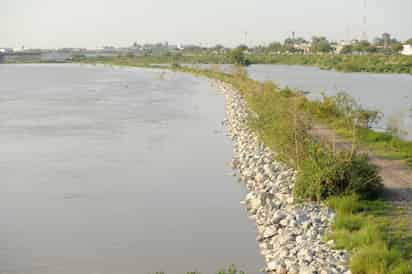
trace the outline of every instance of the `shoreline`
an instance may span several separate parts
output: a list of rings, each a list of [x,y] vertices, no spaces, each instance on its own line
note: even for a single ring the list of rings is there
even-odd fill
[[[312,203],[295,204],[293,197],[293,190],[296,172],[282,163],[272,160],[273,153],[264,145],[259,142],[257,137],[247,126],[247,105],[239,93],[227,84],[215,80],[211,82],[225,95],[226,115],[225,124],[233,143],[234,155],[232,166],[240,182],[246,185],[248,193],[241,203],[245,205],[251,219],[255,219],[257,230],[257,240],[261,253],[264,257],[266,264],[264,271],[270,273],[294,274],[319,273],[323,274],[336,273],[351,273],[347,268],[349,257],[348,253],[343,250],[333,250],[334,241],[324,242],[323,238],[329,230],[334,219],[335,215],[330,209],[324,206]]]

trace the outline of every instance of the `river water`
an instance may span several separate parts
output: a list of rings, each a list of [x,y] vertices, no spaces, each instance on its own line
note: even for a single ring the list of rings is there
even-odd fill
[[[183,273],[197,270],[203,273],[214,273],[220,268],[233,263],[249,273],[255,273],[263,264],[255,239],[255,226],[239,203],[244,194],[244,187],[237,183],[228,164],[232,155],[231,142],[222,129],[221,122],[224,117],[224,99],[207,80],[182,74],[132,68],[117,68],[83,65],[0,65],[0,175],[2,187],[0,193],[0,273],[78,274],[105,273],[152,273],[158,271],[169,273]]]
[[[321,91],[328,95],[333,95],[339,92],[345,92],[351,95],[359,104],[368,109],[378,110],[382,112],[383,116],[382,120],[374,126],[379,130],[385,130],[389,120],[393,120],[400,121],[400,125],[405,132],[405,135],[400,137],[412,140],[412,76],[403,74],[386,74],[364,73],[346,73],[334,71],[328,71],[313,67],[303,66],[273,65],[253,65],[248,68],[249,77],[261,81],[269,80],[274,82],[283,87],[287,86],[291,88],[310,92],[310,98],[319,100]]]

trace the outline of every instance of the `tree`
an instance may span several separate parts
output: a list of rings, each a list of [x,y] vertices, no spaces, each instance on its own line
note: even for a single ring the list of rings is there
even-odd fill
[[[245,45],[242,44],[237,47],[237,48],[243,51],[247,51],[248,49],[249,48]]]
[[[380,37],[376,37],[375,39],[374,37],[373,44],[376,46],[384,46],[384,40]]]
[[[221,51],[225,49],[223,45],[219,44],[215,45],[212,49],[217,51]]]
[[[360,41],[354,44],[353,45],[353,51],[360,52],[376,52],[376,47],[367,41]]]
[[[349,54],[353,52],[353,46],[351,45],[345,45],[340,52],[342,54]]]
[[[293,39],[289,38],[287,38],[288,39],[285,39],[284,43],[285,47],[287,45],[293,45],[294,43]]]
[[[408,44],[412,46],[412,38],[409,39],[404,43]]]
[[[400,52],[403,48],[403,45],[402,44],[398,42],[399,43],[394,43],[391,45],[391,49],[396,53]]]
[[[332,48],[328,40],[324,37],[318,37],[314,36],[312,39],[311,51],[314,52],[326,53],[332,51]]]
[[[240,47],[234,49],[229,52],[228,56],[232,63],[239,65],[249,65],[249,62],[246,58],[244,54],[244,50]]]
[[[293,41],[297,44],[304,44],[308,42],[304,39],[305,38],[300,37],[297,38]]]
[[[281,43],[277,42],[273,42],[269,44],[268,49],[268,50],[273,51],[283,51],[283,47]]]

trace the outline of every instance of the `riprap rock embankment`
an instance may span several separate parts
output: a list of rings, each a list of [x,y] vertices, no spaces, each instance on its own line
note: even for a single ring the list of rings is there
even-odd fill
[[[251,218],[256,221],[257,231],[257,239],[261,253],[264,257],[266,262],[265,272],[276,273],[302,274],[313,273],[323,274],[342,273],[350,273],[347,268],[348,256],[347,252],[333,249],[333,242],[325,242],[324,237],[334,218],[334,213],[326,207],[318,204],[308,203],[294,203],[293,190],[296,172],[282,163],[273,160],[272,153],[264,144],[260,143],[256,135],[248,128],[247,123],[248,110],[245,102],[239,93],[228,85],[220,82],[215,82],[226,97],[226,118],[225,123],[229,134],[233,140],[234,154],[232,165],[240,181],[246,185],[248,192],[243,203],[246,207]]]

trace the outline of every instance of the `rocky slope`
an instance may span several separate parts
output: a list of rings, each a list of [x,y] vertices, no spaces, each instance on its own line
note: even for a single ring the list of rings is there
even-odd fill
[[[324,242],[324,237],[334,218],[334,213],[329,209],[321,205],[309,203],[301,204],[294,203],[293,190],[296,172],[280,162],[274,161],[270,150],[258,141],[257,137],[247,126],[247,106],[239,93],[226,84],[219,82],[214,82],[226,97],[226,116],[225,125],[233,141],[234,157],[232,164],[240,181],[246,185],[248,193],[243,203],[246,207],[251,218],[256,221],[257,229],[257,239],[261,252],[265,259],[266,265],[265,271],[271,273],[287,273],[292,274],[299,273],[303,274],[310,273],[326,274],[339,273],[350,273],[347,268],[348,254],[344,251],[333,249],[333,242]]]

